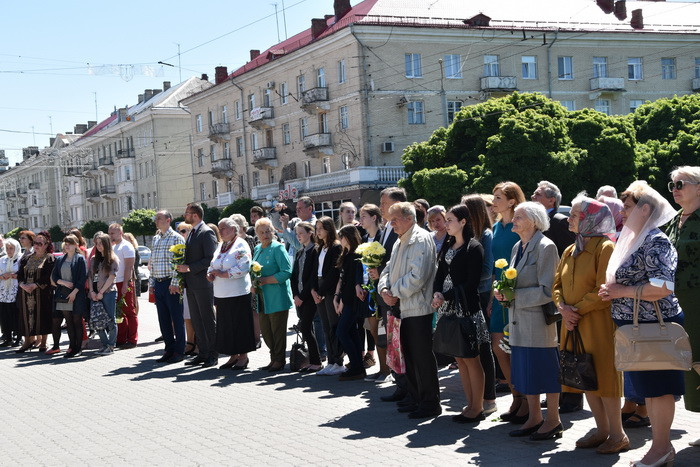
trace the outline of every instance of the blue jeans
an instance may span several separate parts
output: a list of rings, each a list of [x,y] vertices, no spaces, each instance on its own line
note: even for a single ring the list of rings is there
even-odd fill
[[[319,312],[314,315],[313,323],[314,331],[321,356],[326,356],[327,352],[326,342],[324,330],[321,318]]]
[[[338,341],[350,360],[350,372],[364,372],[364,367],[362,359],[362,353],[357,324],[357,308],[351,302],[350,306],[344,306],[338,322],[336,333]]]
[[[171,294],[169,290],[170,280],[160,281],[155,281],[154,285],[155,303],[157,310],[159,324],[165,347],[165,352],[170,352],[180,354],[184,354],[185,344],[185,328],[183,312],[183,305],[180,301],[181,294]]]
[[[117,291],[115,290],[104,294],[101,301],[104,306],[107,313],[111,319],[111,322],[107,330],[100,330],[98,333],[100,340],[103,346],[109,346],[114,347],[116,344],[117,334],[118,330],[116,322],[116,305]]]

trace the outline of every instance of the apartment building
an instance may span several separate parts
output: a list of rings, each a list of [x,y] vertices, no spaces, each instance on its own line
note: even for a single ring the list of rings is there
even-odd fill
[[[349,1],[334,2],[335,14],[312,20],[310,28],[260,53],[251,49],[249,62],[229,73],[225,67],[217,67],[214,86],[185,100],[192,116],[194,166],[193,181],[196,200],[224,206],[240,195],[259,200],[292,199],[303,194],[313,196],[320,214],[333,213],[342,200],[376,200],[376,191],[402,178],[401,156],[403,149],[414,142],[426,140],[436,128],[449,125],[460,108],[515,91],[544,93],[572,110],[588,107],[610,114],[623,114],[634,110],[645,101],[700,91],[699,25],[687,25],[687,18],[700,16],[700,5],[658,2],[597,2],[612,8],[609,13],[589,0],[523,2],[443,0],[435,3],[418,0],[365,0],[352,7]]]

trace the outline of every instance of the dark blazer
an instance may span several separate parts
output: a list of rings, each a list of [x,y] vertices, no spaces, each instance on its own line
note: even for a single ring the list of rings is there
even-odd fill
[[[302,270],[300,272],[299,263],[299,259],[303,250],[297,251],[295,255],[291,279],[292,296],[297,296],[304,302],[312,300],[311,291],[314,284],[314,278],[317,274],[318,261],[316,248],[313,247],[307,251]],[[299,289],[299,277],[301,273],[302,289]]]
[[[87,297],[85,289],[85,285],[87,278],[87,263],[82,254],[75,252],[74,261],[71,268],[72,281],[75,289],[79,289],[73,304],[73,313],[87,314]],[[55,265],[52,271],[51,279],[55,284],[61,277],[61,269],[66,259],[66,254],[57,258]],[[60,286],[55,289],[60,291]]]
[[[336,267],[342,248],[339,243],[330,247],[325,256],[322,268],[322,274],[320,279],[318,275],[319,257],[320,250],[317,245],[316,250],[317,252],[312,270],[312,287],[321,297],[332,296],[335,292],[341,271]]]
[[[549,214],[550,226],[547,231],[543,232],[544,236],[553,241],[557,248],[559,257],[561,257],[564,251],[567,247],[575,242],[576,235],[569,230],[568,221],[568,217],[565,215],[552,210]]]
[[[453,258],[449,266],[443,257],[449,247],[443,248],[443,253],[440,257],[433,287],[433,291],[442,293],[446,301],[451,301],[455,299],[457,287],[461,288],[466,307],[465,314],[473,314],[481,310],[478,288],[480,283],[484,256],[483,246],[473,237],[469,242],[460,249]],[[452,281],[453,287],[443,292],[444,282],[448,272]]]
[[[185,287],[193,289],[201,289],[212,288],[212,284],[206,280],[207,271],[218,245],[215,233],[206,224],[202,224],[197,231],[193,231],[187,239],[185,253],[185,264],[189,266],[190,272],[183,274],[185,282]]]
[[[355,287],[363,284],[363,267],[359,260],[360,255],[356,253],[347,254],[343,260],[341,271],[341,284],[340,293],[344,307],[349,306],[357,299]]]
[[[392,250],[395,243],[399,238],[397,233],[392,229],[383,245],[386,250],[386,253],[378,270],[378,271],[381,276],[381,273],[390,259]],[[377,240],[380,243],[386,229],[382,229],[380,234]]]

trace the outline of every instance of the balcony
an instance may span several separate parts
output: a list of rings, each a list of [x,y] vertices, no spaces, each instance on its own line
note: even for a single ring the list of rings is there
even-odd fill
[[[28,215],[33,216],[38,216],[42,215],[42,208],[39,206],[32,206],[28,208]]]
[[[210,125],[210,129],[208,137],[211,141],[220,143],[230,141],[231,137],[230,134],[230,125],[227,121],[226,123],[217,123]]]
[[[100,172],[97,165],[93,162],[92,163],[88,162],[85,167],[84,166],[83,172],[86,176],[93,177],[93,178],[98,176]]]
[[[309,155],[314,157],[318,157],[324,154],[328,155],[332,154],[331,133],[318,133],[305,136],[303,140],[304,147],[303,151]]]
[[[135,158],[135,152],[134,148],[130,148],[120,149],[118,150],[116,155],[117,159]]]
[[[0,166],[9,166],[9,159],[5,158],[0,158]]]
[[[78,176],[82,175],[83,171],[83,168],[79,167],[68,167],[66,170],[65,175],[70,177],[71,176]]]
[[[225,158],[212,162],[212,167],[211,171],[212,175],[216,178],[231,178],[233,175],[233,163],[231,159]]]
[[[517,90],[517,79],[513,76],[488,76],[480,78],[480,90],[483,92],[509,92]]]
[[[252,150],[253,160],[252,164],[259,169],[269,168],[272,167],[277,167],[278,163],[276,157],[276,151],[275,147],[266,147]]]
[[[624,78],[617,78],[600,77],[596,78],[590,78],[590,90],[597,92],[616,92],[625,91],[625,82]]]
[[[106,171],[113,172],[114,170],[114,160],[110,157],[106,157],[104,158],[100,158],[98,161],[98,169],[101,169]]]
[[[347,190],[363,187],[377,189],[395,185],[400,179],[406,176],[403,166],[390,166],[370,167],[364,166],[346,170],[286,181],[285,184],[294,187],[301,193],[309,193],[347,187]],[[269,195],[277,198],[281,192],[279,183],[253,187],[251,191],[251,198],[257,200],[265,199]]]
[[[38,182],[33,182],[28,184],[28,190],[40,190],[40,183]]]
[[[328,102],[328,87],[317,87],[302,92],[301,101],[301,107],[308,112],[314,113],[313,112],[320,109],[327,110],[330,108]]]
[[[95,203],[99,202],[100,198],[100,190],[98,189],[90,189],[86,190],[85,195],[88,201],[91,202]]]
[[[19,198],[26,198],[27,196],[27,191],[28,191],[26,187],[21,187],[16,189],[16,192]]]
[[[7,214],[9,219],[12,220],[19,220],[19,218],[20,218],[17,210],[9,210]]]
[[[123,180],[117,184],[117,190],[118,194],[132,194],[136,193],[136,188],[134,180]]]
[[[272,107],[258,107],[251,110],[250,112],[249,125],[259,130],[274,127],[275,123],[273,117],[274,119],[274,113]]]
[[[225,192],[217,195],[217,207],[225,207],[229,205],[235,201],[236,197],[233,192]]]
[[[696,78],[692,79],[691,85],[691,89],[695,92],[700,92],[700,77],[698,78]],[[0,165],[7,165],[5,164],[1,164],[0,162]]]
[[[117,198],[116,189],[115,185],[105,185],[100,188],[100,194],[103,198],[110,199],[115,199]]]
[[[16,198],[17,195],[15,191],[6,191],[5,194],[6,198],[10,199],[11,198]]]
[[[18,211],[18,215],[21,216],[27,216],[29,213],[29,209],[27,208],[19,208]]]

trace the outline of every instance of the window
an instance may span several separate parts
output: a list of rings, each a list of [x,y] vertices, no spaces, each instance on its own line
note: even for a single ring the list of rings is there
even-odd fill
[[[305,80],[305,76],[306,75],[302,74],[297,77],[297,97],[300,98],[302,93],[306,90]]]
[[[274,147],[274,143],[273,138],[274,134],[272,129],[267,129],[264,134],[265,140],[265,147],[269,148]]]
[[[271,105],[271,90],[266,88],[263,94],[263,106],[266,107],[270,107]]]
[[[205,200],[206,198],[206,186],[204,182],[201,182],[200,185],[200,198],[201,200]],[[149,193],[149,197],[150,199],[150,195]]]
[[[630,99],[629,108],[630,113],[635,112],[637,108],[641,106],[644,102],[643,100],[639,99]]]
[[[341,158],[341,162],[343,167],[343,170],[347,170],[351,168],[351,164],[350,155],[346,153],[344,154],[343,154]]]
[[[424,118],[424,109],[422,101],[412,101],[407,103],[408,115],[408,124],[421,124],[425,123]]]
[[[271,184],[275,183],[275,176],[274,171],[272,168],[268,168],[268,183]]]
[[[447,104],[448,121],[451,123],[454,119],[457,112],[461,109],[462,105],[462,101],[448,101]]]
[[[300,138],[302,139],[308,136],[308,121],[306,117],[305,118],[301,118],[299,121],[300,127]]]
[[[201,113],[196,116],[196,130],[199,134],[200,133],[203,131],[203,126]]]
[[[237,137],[236,139],[236,143],[237,157],[242,157],[244,153],[245,149],[244,144],[244,138],[242,137]]]
[[[251,111],[255,108],[255,94],[250,94],[248,97],[248,101],[249,107],[248,111],[250,112]]]
[[[210,153],[209,151],[210,158],[210,162],[212,162],[216,161],[216,146],[214,145],[210,145]]]
[[[346,82],[346,64],[345,60],[340,60],[338,63],[338,82],[341,84]]]
[[[253,174],[253,186],[256,187],[260,185],[259,174],[259,172],[258,171],[254,171]]]
[[[349,126],[349,119],[348,110],[347,106],[341,106],[339,109],[339,114],[340,128],[343,129],[347,129]]]
[[[218,184],[216,180],[215,180],[213,181],[212,182],[212,196],[216,197],[218,194]]]
[[[575,111],[576,109],[575,101],[573,100],[564,100],[560,102],[568,111]]]
[[[482,76],[489,77],[496,77],[500,76],[499,63],[499,59],[498,55],[484,55],[484,75]]]
[[[304,172],[304,177],[307,177],[311,176],[311,161],[307,160],[303,162]]]
[[[147,207],[150,208],[151,206],[151,194],[149,193],[147,193]]]
[[[280,86],[280,103],[283,105],[288,103],[288,85],[286,82],[282,82]]]
[[[251,148],[253,151],[258,149],[258,137],[257,133],[252,133],[251,136]]]
[[[245,193],[245,188],[244,177],[243,175],[239,175],[238,180],[238,186],[239,194],[242,195]]]
[[[222,122],[224,123],[228,123],[227,107],[225,104],[222,108]]]
[[[700,78],[700,58],[695,58],[695,78]]]
[[[594,106],[595,110],[603,113],[607,115],[610,115],[610,100],[606,99],[596,99],[594,102]]]
[[[418,78],[422,77],[421,54],[415,53],[406,53],[405,56],[405,76],[408,78]]]
[[[521,60],[522,66],[522,79],[537,79],[537,56],[522,56]]]
[[[287,145],[291,144],[291,136],[290,127],[289,123],[286,123],[282,125],[283,139],[283,145]]]
[[[223,146],[223,158],[228,159],[230,159],[230,143],[226,142],[225,142]]]
[[[445,75],[447,79],[457,79],[462,78],[461,61],[461,56],[457,54],[448,54],[444,56]]]
[[[676,79],[676,58],[661,58],[661,69],[662,79],[667,80]]]
[[[234,105],[235,107],[235,116],[236,120],[240,120],[242,116],[242,111],[241,104],[240,100],[236,100]]]
[[[607,57],[593,57],[593,78],[608,78],[607,61]]]
[[[130,181],[131,179],[131,169],[129,166],[125,166],[127,167],[124,167],[124,177],[125,181]]]
[[[643,78],[642,61],[642,57],[636,57],[632,58],[628,58],[628,80],[642,80]]]
[[[210,128],[213,125],[214,121],[214,116],[213,111],[209,110],[208,113],[208,124]]]
[[[317,87],[326,87],[325,69],[322,67],[317,70]]]
[[[331,171],[331,166],[330,157],[324,157],[323,159],[322,170],[324,174],[330,173]]]
[[[318,119],[319,117],[319,133],[329,133],[328,118],[328,114],[326,113],[320,113]]]
[[[558,80],[573,80],[573,58],[570,56],[558,56]]]
[[[199,148],[197,152],[197,157],[198,167],[203,167],[204,163],[204,158],[203,149],[201,148]],[[143,178],[143,172],[141,172],[141,178]],[[139,166],[140,170],[141,168],[141,163]]]

